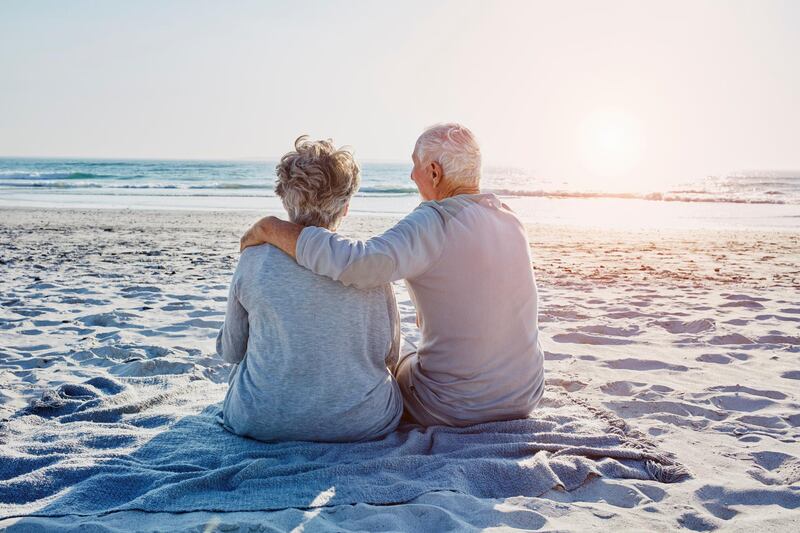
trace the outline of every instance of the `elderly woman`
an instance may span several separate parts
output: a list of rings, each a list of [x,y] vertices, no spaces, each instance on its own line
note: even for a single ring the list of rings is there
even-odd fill
[[[387,283],[378,283],[362,290],[345,286],[301,267],[281,250],[268,245],[249,248],[243,252],[232,280],[224,325],[217,339],[217,351],[227,362],[236,363],[229,380],[230,386],[223,405],[223,424],[234,433],[262,440],[356,441],[380,437],[394,430],[402,414],[402,396],[390,371],[398,363],[399,324],[393,292]],[[295,143],[295,150],[285,155],[277,167],[277,190],[292,222],[301,227],[311,226],[333,232],[347,212],[350,199],[359,186],[360,170],[350,151],[336,149],[329,141],[312,142],[301,136]]]
[[[365,241],[348,240],[325,228],[302,227],[271,217],[262,219],[242,237],[242,248],[265,241],[275,244],[311,271],[360,289],[375,288],[393,280],[405,279],[418,313],[422,341],[417,352],[402,360],[396,371],[408,416],[420,424],[464,426],[487,421],[526,417],[535,408],[543,392],[543,354],[538,340],[537,295],[525,229],[514,213],[493,194],[480,194],[481,153],[472,132],[457,123],[431,127],[418,138],[412,157],[414,166],[411,175],[424,202],[389,231]]]

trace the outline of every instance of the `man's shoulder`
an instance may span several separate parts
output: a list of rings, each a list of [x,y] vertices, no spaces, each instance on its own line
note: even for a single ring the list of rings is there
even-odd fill
[[[403,219],[405,221],[413,224],[430,226],[431,225],[445,225],[454,214],[450,206],[440,201],[430,200],[421,203]]]
[[[495,195],[491,194],[475,194],[473,195],[459,195],[443,199],[424,202],[417,207],[417,209],[424,210],[428,213],[435,213],[444,225],[456,218],[466,210],[482,206],[490,205],[494,206],[494,201],[497,200]]]

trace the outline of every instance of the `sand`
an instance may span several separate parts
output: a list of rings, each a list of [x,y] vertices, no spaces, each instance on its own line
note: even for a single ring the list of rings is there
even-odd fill
[[[541,300],[540,319],[549,391],[562,390],[587,403],[613,411],[688,466],[694,478],[674,485],[597,478],[575,491],[492,500],[445,492],[430,493],[402,506],[357,505],[261,513],[116,513],[100,517],[62,517],[26,521],[26,527],[162,530],[427,530],[516,529],[754,530],[796,531],[800,522],[800,232],[581,229],[530,224],[528,229]],[[10,418],[53,384],[78,383],[102,373],[119,376],[185,374],[209,381],[209,391],[223,390],[228,367],[213,355],[213,340],[223,320],[228,281],[236,264],[238,236],[253,221],[253,213],[24,209],[4,208],[0,210],[0,419]],[[346,220],[343,233],[363,238],[389,227],[397,217],[355,216]],[[413,308],[402,285],[396,285],[406,336],[416,337]],[[0,520],[0,528],[13,526],[19,519]]]

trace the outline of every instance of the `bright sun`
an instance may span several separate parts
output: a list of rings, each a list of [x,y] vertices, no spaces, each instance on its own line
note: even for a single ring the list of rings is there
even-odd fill
[[[629,185],[636,182],[636,177],[629,174],[640,161],[644,147],[644,141],[638,121],[626,112],[615,109],[601,109],[593,112],[581,123],[579,131],[581,154],[584,166],[595,177],[603,178],[605,185]]]

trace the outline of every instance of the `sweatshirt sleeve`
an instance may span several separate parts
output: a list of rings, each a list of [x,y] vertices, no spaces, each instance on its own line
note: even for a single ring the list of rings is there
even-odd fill
[[[394,376],[396,368],[399,359],[399,354],[401,333],[400,324],[400,318],[394,291],[391,285],[387,283],[384,287],[390,324],[391,338],[390,346],[385,358],[385,362],[387,367]]]
[[[229,363],[240,363],[245,357],[248,342],[249,330],[248,314],[239,301],[237,287],[239,277],[235,274],[231,282],[227,303],[227,308],[224,323],[217,337],[216,346],[217,354]]]
[[[316,273],[361,289],[375,288],[390,282],[402,279],[412,279],[428,270],[441,256],[445,241],[445,230],[442,216],[431,206],[423,204],[383,234],[364,241],[348,239],[326,229],[315,227],[306,227],[301,233],[296,246],[297,263]]]

